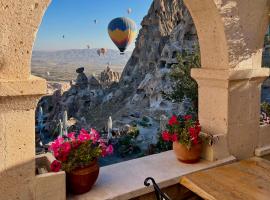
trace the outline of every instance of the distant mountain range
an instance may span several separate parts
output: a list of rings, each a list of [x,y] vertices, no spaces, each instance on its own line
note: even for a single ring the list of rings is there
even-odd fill
[[[75,69],[82,66],[85,67],[85,72],[88,76],[93,73],[99,73],[104,70],[109,63],[111,68],[116,71],[121,72],[122,71],[131,55],[131,52],[127,52],[123,55],[120,55],[119,51],[111,49],[108,49],[107,54],[99,56],[97,53],[97,49],[69,49],[71,50],[47,51],[33,51],[32,58],[32,73],[38,76],[40,76],[49,80],[57,81],[60,80],[68,80],[77,78],[76,77]]]

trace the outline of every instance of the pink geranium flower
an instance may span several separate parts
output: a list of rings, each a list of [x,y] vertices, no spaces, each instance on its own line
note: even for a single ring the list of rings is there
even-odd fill
[[[186,121],[189,120],[193,119],[192,118],[192,115],[185,115],[184,118]]]
[[[71,149],[71,144],[68,142],[63,143],[60,147],[62,152],[63,152],[67,154],[69,154],[69,153]]]
[[[190,127],[188,130],[190,135],[193,137],[196,136],[196,129],[194,127]]]
[[[64,138],[63,137],[59,137],[49,146],[49,150],[52,151],[55,157],[59,154],[59,151],[60,147],[64,141]]]
[[[176,125],[180,124],[179,123],[179,122],[176,115],[173,115],[169,120],[168,124],[171,126]]]
[[[178,137],[176,133],[175,132],[172,136],[171,134],[171,140],[172,142],[176,142],[178,139]]]
[[[100,137],[99,133],[94,129],[91,129],[90,134],[90,138],[93,142],[94,144],[99,141]]]
[[[90,134],[84,129],[83,128],[80,132],[80,134],[78,136],[78,140],[82,142],[90,140],[91,138]]]
[[[78,147],[83,143],[79,140],[76,140],[72,142],[72,145],[74,149],[80,148]]]
[[[106,149],[107,156],[108,155],[114,154],[113,153],[114,150],[112,145],[109,145]]]
[[[61,168],[61,163],[59,161],[55,160],[51,163],[50,167],[52,172],[59,172]]]
[[[107,150],[106,152],[107,148],[107,147],[105,143],[101,142],[100,142],[99,146],[101,149],[101,156],[104,157],[107,155]]]
[[[164,131],[162,134],[162,137],[164,141],[170,141],[171,137],[170,139],[170,135],[168,131]]]
[[[198,141],[198,137],[193,137],[192,140],[195,145],[199,143]]]
[[[72,132],[68,134],[67,137],[71,140],[73,141],[76,140],[75,133],[76,132]]]
[[[82,128],[80,131],[80,134],[90,134],[87,132],[88,131]]]
[[[64,142],[64,143],[60,145],[59,150],[56,152],[54,152],[54,156],[59,160],[62,162],[65,162],[68,158],[69,154],[71,150],[71,144],[68,142]]]
[[[103,149],[102,147],[101,156],[104,157],[107,155],[106,149]]]

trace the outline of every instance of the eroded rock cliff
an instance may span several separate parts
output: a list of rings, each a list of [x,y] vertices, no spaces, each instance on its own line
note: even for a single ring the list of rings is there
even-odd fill
[[[171,81],[169,75],[170,70],[173,64],[177,64],[177,54],[183,50],[192,50],[198,43],[195,26],[194,25],[191,16],[181,0],[154,0],[150,8],[148,13],[144,18],[141,24],[142,28],[139,32],[136,42],[135,48],[130,59],[124,69],[118,87],[112,90],[110,94],[110,100],[118,99],[121,104],[120,113],[126,115],[133,111],[143,112],[153,117],[159,118],[159,114],[162,113],[170,114],[173,112],[179,112],[179,105],[169,102],[162,98],[161,91],[170,91],[173,83]]]

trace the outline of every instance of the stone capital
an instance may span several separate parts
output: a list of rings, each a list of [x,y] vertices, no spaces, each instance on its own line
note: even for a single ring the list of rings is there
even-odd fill
[[[35,109],[38,100],[42,95],[46,94],[46,81],[43,79],[34,76],[30,76],[30,78],[25,80],[0,80],[0,111],[5,112],[3,111],[16,110],[22,110]]]
[[[206,80],[211,81],[209,80],[224,81],[232,81],[251,80],[265,80],[270,74],[270,68],[265,68],[245,69],[225,69],[221,70],[213,68],[193,68],[191,74],[191,75],[196,81]]]

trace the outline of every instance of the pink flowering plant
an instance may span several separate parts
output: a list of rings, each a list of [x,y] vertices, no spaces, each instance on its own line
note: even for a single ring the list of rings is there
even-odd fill
[[[201,143],[203,138],[200,134],[201,130],[201,127],[199,121],[193,119],[191,115],[180,116],[178,117],[174,114],[169,120],[168,125],[167,123],[167,128],[162,134],[162,139],[167,142],[178,142],[184,145],[189,149],[194,145]]]
[[[52,152],[56,159],[51,165],[51,169],[53,172],[57,172],[62,169],[67,172],[69,172],[77,168],[88,166],[90,163],[99,157],[104,157],[113,153],[113,146],[105,144],[104,140],[101,139],[99,133],[95,129],[91,129],[89,132],[85,129],[81,129],[81,131],[77,134],[74,132],[70,133],[66,136],[62,137],[58,137],[49,147],[49,150]]]

